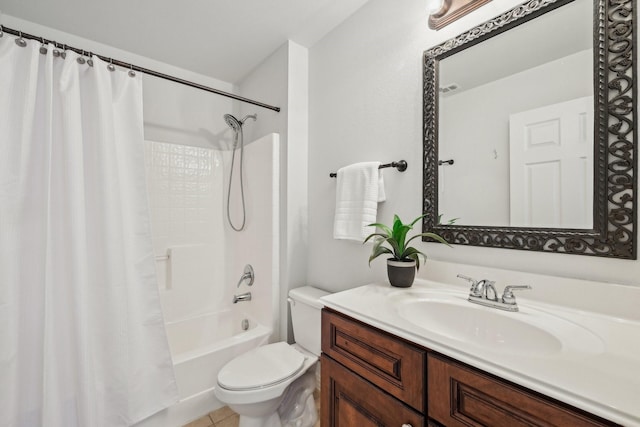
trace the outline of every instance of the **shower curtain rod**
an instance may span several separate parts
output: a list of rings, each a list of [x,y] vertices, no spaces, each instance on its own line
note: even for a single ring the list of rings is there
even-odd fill
[[[280,107],[274,106],[230,93],[213,88],[193,82],[138,66],[94,53],[90,51],[80,49],[61,43],[41,37],[36,36],[0,25],[0,34],[4,32],[12,35],[53,45],[59,49],[70,50],[84,56],[90,55],[94,55],[106,62],[125,68],[159,78],[167,80],[184,85],[247,103],[278,112],[281,111]]]

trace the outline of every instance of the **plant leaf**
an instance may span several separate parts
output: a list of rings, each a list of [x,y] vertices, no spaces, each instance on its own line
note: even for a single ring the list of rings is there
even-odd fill
[[[379,223],[373,223],[366,226],[370,227],[371,226],[379,228],[385,233],[389,236],[392,235],[392,230],[387,226],[383,224]]]
[[[374,259],[383,254],[390,254],[397,260],[408,259],[415,260],[417,269],[419,269],[421,256],[425,262],[428,256],[414,247],[407,246],[414,239],[420,237],[427,237],[444,244],[451,246],[444,238],[435,233],[429,232],[416,234],[407,240],[407,235],[414,225],[424,218],[427,214],[421,215],[413,220],[410,224],[404,224],[398,215],[395,214],[391,228],[381,223],[368,224],[375,227],[382,231],[377,231],[366,237],[363,244],[375,237],[375,243],[369,259],[369,263]],[[443,216],[442,215],[438,216],[438,224]],[[451,225],[457,218],[449,221]],[[384,246],[385,241],[389,247]]]
[[[369,258],[369,266],[371,262],[371,261],[381,255],[386,253],[390,254],[394,253],[388,248],[380,245],[386,241],[386,239],[378,239],[375,243],[371,254]]]
[[[394,222],[392,232],[392,237],[397,243],[398,248],[397,251],[400,256],[405,250],[405,242],[407,233],[413,228],[408,225],[402,223],[401,219],[396,215],[394,215]]]
[[[422,256],[426,261],[426,254],[413,247],[410,247],[406,249],[406,250],[403,254],[403,258],[406,258],[415,259],[415,256]]]
[[[389,244],[393,250],[393,254],[396,259],[401,259],[400,255],[401,255],[402,252],[397,241],[392,237],[390,237],[385,239],[385,241],[389,243]]]
[[[457,218],[453,218],[447,221],[446,225],[452,225],[459,219],[461,219],[458,216]],[[443,214],[439,214],[441,215],[438,215],[437,223],[435,224],[439,225],[442,225],[442,220]]]
[[[389,236],[387,234],[381,233],[373,233],[368,236],[367,236],[363,242],[363,244],[370,240],[372,237],[376,237],[377,236],[382,238],[383,239],[387,239]]]
[[[422,252],[412,247],[408,248],[405,254],[405,258],[411,259],[416,261],[416,269],[419,270],[420,264],[420,256],[422,256],[426,263],[427,255]]]
[[[409,225],[413,227],[417,222],[427,216],[427,214],[424,214],[420,216],[415,219],[415,220]],[[442,215],[443,214],[439,215],[442,216]]]

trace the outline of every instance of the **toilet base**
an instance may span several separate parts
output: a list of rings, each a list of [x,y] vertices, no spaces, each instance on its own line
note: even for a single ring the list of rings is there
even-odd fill
[[[239,427],[282,427],[281,420],[277,411],[268,416],[260,417],[252,417],[245,415],[240,415],[239,420]]]

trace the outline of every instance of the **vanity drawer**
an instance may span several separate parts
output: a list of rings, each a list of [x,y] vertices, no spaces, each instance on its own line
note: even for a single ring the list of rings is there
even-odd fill
[[[325,355],[321,359],[322,380],[321,389],[321,425],[336,427],[399,427],[403,425],[408,425],[414,427],[425,427],[425,417],[377,388]]]
[[[450,427],[489,426],[493,427],[556,426],[560,427],[575,426],[612,426],[616,425],[605,421],[532,392],[528,392],[483,373],[440,357],[428,354],[428,417]]]
[[[322,351],[333,359],[377,386],[421,412],[425,412],[425,403],[424,399],[426,352],[419,348],[393,336],[345,316],[336,313],[325,308],[322,312]]]

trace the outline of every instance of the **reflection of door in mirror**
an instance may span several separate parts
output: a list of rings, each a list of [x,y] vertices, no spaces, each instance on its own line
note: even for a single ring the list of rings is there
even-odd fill
[[[593,225],[593,217],[590,212],[593,205],[593,148],[591,141],[593,134],[593,97],[584,97],[510,115],[510,204],[511,226],[590,229]]]
[[[454,165],[443,165],[438,168],[438,211],[444,223],[451,218],[458,218],[456,225],[487,226],[515,226],[592,229],[593,220],[593,167],[591,162],[587,197],[582,212],[574,214],[574,219],[568,222],[538,215],[546,209],[540,202],[540,198],[534,200],[534,205],[541,207],[529,222],[512,218],[511,188],[517,185],[521,192],[522,185],[510,182],[510,160],[513,147],[510,135],[510,118],[513,114],[587,97],[593,98],[593,31],[592,22],[593,4],[588,0],[575,0],[537,18],[439,60],[438,133],[438,160],[455,160]],[[558,206],[575,204],[571,199],[564,200],[564,196],[575,195],[577,189],[566,189],[559,194]],[[586,132],[587,152],[593,150],[593,119]],[[539,192],[549,199],[553,194],[554,188],[550,184]],[[588,116],[593,117],[593,101],[590,102]]]

